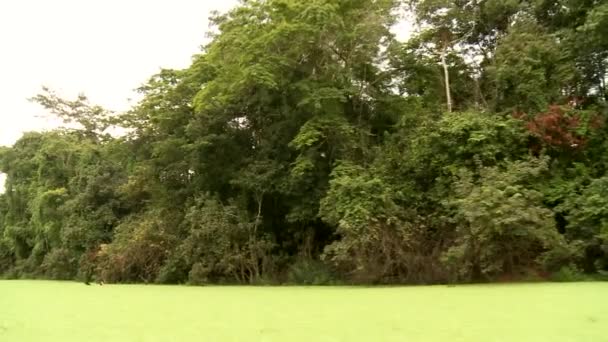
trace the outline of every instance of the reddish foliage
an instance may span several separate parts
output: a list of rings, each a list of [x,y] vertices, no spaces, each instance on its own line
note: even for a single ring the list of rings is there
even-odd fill
[[[513,116],[526,121],[526,127],[531,134],[539,139],[543,145],[556,148],[577,149],[582,149],[588,141],[588,134],[580,134],[580,128],[587,128],[587,131],[600,128],[603,124],[601,118],[597,115],[594,116],[587,122],[581,118],[581,112],[567,108],[556,106],[550,106],[548,111],[538,114],[532,117],[528,117],[523,113],[514,113]]]

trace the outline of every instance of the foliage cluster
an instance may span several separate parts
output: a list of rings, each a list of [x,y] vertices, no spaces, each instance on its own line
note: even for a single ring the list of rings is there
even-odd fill
[[[579,271],[590,274],[608,272],[608,130],[607,126],[608,8],[602,1],[584,0],[505,1],[501,0],[251,0],[213,18],[211,40],[184,70],[162,70],[139,89],[143,99],[126,113],[110,113],[85,99],[63,100],[47,88],[33,99],[70,126],[44,133],[27,133],[11,147],[0,148],[0,171],[7,175],[6,190],[0,197],[0,272],[8,277],[96,278],[111,282],[206,283],[445,283],[540,277],[574,278]],[[397,41],[392,30],[403,7],[416,16],[415,31],[407,41]],[[128,133],[117,138],[107,133],[117,127]]]

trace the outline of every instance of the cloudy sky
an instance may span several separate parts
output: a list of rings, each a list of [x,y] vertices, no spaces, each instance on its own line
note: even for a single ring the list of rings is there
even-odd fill
[[[56,89],[61,95],[71,97],[83,92],[94,102],[113,110],[122,110],[129,106],[128,97],[134,97],[133,90],[161,67],[188,67],[192,55],[198,51],[208,28],[208,17],[211,10],[225,10],[234,5],[236,0],[55,0],[8,0],[0,2],[0,145],[11,145],[24,131],[39,130],[52,127],[52,123],[38,116],[44,112],[26,99],[36,94],[43,85]]]

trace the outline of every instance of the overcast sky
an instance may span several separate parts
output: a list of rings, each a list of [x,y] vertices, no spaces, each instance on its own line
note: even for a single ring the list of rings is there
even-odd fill
[[[72,97],[83,91],[94,102],[113,110],[123,110],[129,107],[128,97],[134,97],[133,90],[162,67],[179,68],[188,66],[192,55],[198,52],[208,28],[208,18],[211,10],[226,10],[235,4],[234,0],[209,1],[205,0],[8,0],[0,2],[0,145],[11,145],[25,131],[49,128],[53,124],[37,116],[44,112],[36,105],[26,100],[37,93],[43,84],[55,89],[62,95]]]

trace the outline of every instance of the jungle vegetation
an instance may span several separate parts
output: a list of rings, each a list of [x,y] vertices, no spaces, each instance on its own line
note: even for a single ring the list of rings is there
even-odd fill
[[[0,195],[0,273],[8,278],[103,279],[108,282],[181,283],[271,283],[324,284],[445,283],[605,274],[608,270],[608,76],[608,2],[596,0],[243,0],[230,12],[213,14],[208,41],[185,70],[162,70],[139,88],[142,100],[125,113],[114,113],[90,103],[85,96],[66,100],[47,88],[31,99],[65,122],[65,128],[24,134],[12,147],[0,147],[0,171],[7,175],[4,194]],[[405,41],[396,40],[393,28],[405,12],[415,17],[413,34]]]

